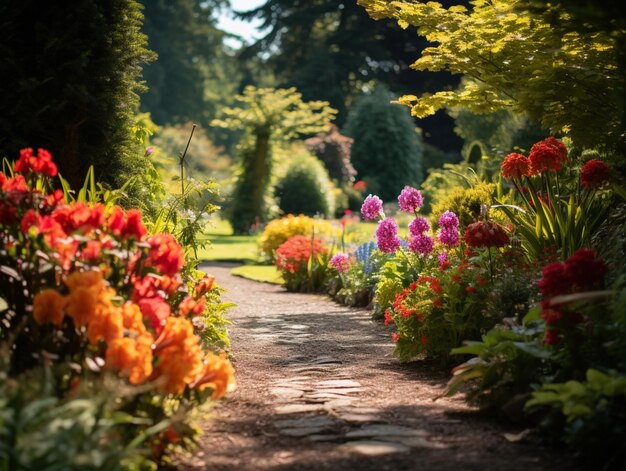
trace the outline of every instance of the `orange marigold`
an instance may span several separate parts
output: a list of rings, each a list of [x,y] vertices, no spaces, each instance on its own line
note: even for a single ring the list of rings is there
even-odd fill
[[[217,399],[223,396],[235,387],[234,370],[233,366],[224,354],[218,356],[211,352],[207,352],[203,361],[204,367],[201,374],[198,377],[190,386],[199,390],[203,390],[207,388],[212,388],[212,398]]]
[[[64,310],[68,301],[67,297],[62,295],[57,291],[53,289],[45,289],[34,296],[33,311],[33,317],[38,324],[42,324],[49,322],[55,325],[61,325],[64,315]]]
[[[143,335],[135,338],[125,337],[113,340],[108,346],[105,357],[105,363],[107,368],[120,370],[122,374],[128,377],[131,384],[139,384],[145,381],[152,373],[152,341],[151,337]]]

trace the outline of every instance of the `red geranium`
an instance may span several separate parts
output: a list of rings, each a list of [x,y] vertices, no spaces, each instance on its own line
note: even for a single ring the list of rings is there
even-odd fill
[[[503,178],[507,179],[511,179],[515,178],[519,179],[523,176],[530,176],[530,166],[529,159],[524,155],[517,153],[510,153],[505,157],[501,167],[501,173]]]
[[[579,249],[569,258],[564,262],[566,276],[575,286],[576,290],[583,290],[588,289],[597,283],[602,280],[607,270],[605,263],[601,260],[596,258],[595,252],[590,249]]]
[[[329,251],[320,240],[301,235],[297,235],[290,238],[277,249],[276,254],[276,265],[279,269],[284,270],[290,273],[295,273],[307,264],[311,255],[315,257],[320,254],[325,254]]]
[[[51,154],[47,150],[39,148],[36,157],[33,153],[33,148],[26,148],[21,150],[19,160],[15,163],[14,168],[15,172],[19,172],[25,174],[31,171],[48,175],[52,177],[56,176],[58,172],[57,166],[53,163]]]
[[[153,236],[148,239],[151,248],[146,261],[146,266],[156,268],[161,274],[171,276],[175,275],[184,265],[184,252],[182,248],[171,234],[161,233]]]
[[[583,165],[580,171],[580,183],[583,188],[595,188],[600,186],[609,179],[609,169],[608,165],[601,161],[593,158]]]
[[[498,247],[503,247],[509,243],[509,237],[503,227],[492,221],[477,221],[467,226],[464,235],[464,239],[468,246],[477,248]]]
[[[533,145],[531,149],[529,158],[530,166],[530,173],[533,175],[544,172],[554,172],[559,171],[567,159],[567,150],[564,144],[559,140],[553,137],[549,137]]]

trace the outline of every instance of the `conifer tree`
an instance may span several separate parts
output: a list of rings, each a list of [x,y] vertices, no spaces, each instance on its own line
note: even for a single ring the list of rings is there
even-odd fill
[[[355,140],[352,147],[352,162],[358,173],[360,179],[368,180],[370,191],[378,193],[384,200],[393,201],[405,185],[417,186],[422,181],[422,144],[418,132],[409,114],[401,107],[390,103],[393,96],[385,87],[379,85],[371,95],[366,95],[359,99],[349,115],[346,125],[347,134]]]
[[[98,178],[114,186],[122,183],[131,175],[142,170],[133,135],[134,116],[139,104],[141,66],[153,57],[146,47],[146,36],[140,32],[143,16],[136,0],[78,0],[71,2],[43,2],[36,0],[24,0],[19,2],[4,2],[0,4],[0,89],[0,154],[13,157],[23,147],[44,147],[52,152],[61,172],[74,187],[80,186],[89,165],[93,164]]]

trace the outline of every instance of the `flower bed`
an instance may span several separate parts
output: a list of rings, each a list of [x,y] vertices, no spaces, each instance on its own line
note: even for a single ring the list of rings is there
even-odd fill
[[[159,462],[173,445],[189,446],[196,433],[190,421],[190,412],[210,398],[217,399],[234,385],[232,367],[222,350],[226,343],[220,317],[223,310],[213,276],[202,276],[186,263],[183,250],[174,237],[168,233],[148,234],[138,210],[126,211],[112,203],[72,201],[61,190],[47,191],[58,171],[49,152],[24,149],[8,174],[0,173],[1,194],[0,201],[0,281],[5,308],[0,312],[1,388],[7,400],[0,402],[1,416],[16,418],[30,402],[49,412],[83,404],[84,416],[69,418],[60,428],[76,439],[97,445],[105,435],[115,438],[102,456],[86,458],[85,468],[99,469],[98,463],[138,463],[149,459]],[[38,433],[37,427],[20,429],[10,420],[0,419],[0,439],[16,446],[0,450],[0,460],[27,467],[54,458],[52,451],[65,435],[47,436],[49,451],[31,456],[21,448]],[[92,430],[79,427],[77,422],[90,419],[97,424]],[[73,461],[77,456],[67,455],[63,459]]]

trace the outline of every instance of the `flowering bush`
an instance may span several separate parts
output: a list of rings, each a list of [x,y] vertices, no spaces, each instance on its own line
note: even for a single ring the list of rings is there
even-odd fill
[[[50,184],[49,177],[56,173],[50,154],[40,149],[36,157],[30,149],[24,149],[14,167],[15,175],[0,174],[2,192],[0,198],[0,283],[7,308],[1,312],[0,338],[11,353],[5,360],[7,371],[13,376],[24,375],[34,368],[51,367],[54,372],[58,397],[63,400],[94,371],[103,376],[111,375],[119,378],[129,386],[142,385],[130,413],[147,416],[149,420],[124,425],[124,436],[130,440],[156,423],[166,421],[173,427],[188,430],[179,434],[184,437],[192,434],[192,428],[182,426],[187,420],[185,411],[209,398],[220,398],[233,383],[233,370],[226,357],[210,351],[220,346],[210,343],[215,311],[208,304],[220,303],[211,277],[198,278],[192,268],[182,269],[186,264],[182,248],[171,234],[148,234],[138,210],[125,211],[117,205],[77,201],[68,203],[60,190],[47,194],[41,190]],[[158,457],[169,442],[165,434],[146,438]],[[175,401],[166,407],[165,397]]]
[[[290,238],[275,251],[275,264],[285,281],[284,286],[290,291],[319,291],[324,287],[329,269],[329,250],[320,239],[297,235]]]
[[[577,249],[590,246],[593,235],[597,232],[607,213],[612,186],[609,184],[610,174],[608,166],[601,161],[592,158],[579,169],[575,162],[569,162],[568,152],[564,143],[557,139],[550,137],[535,144],[531,149],[529,157],[516,153],[508,154],[502,163],[501,172],[503,178],[511,182],[515,189],[515,197],[521,206],[498,205],[514,224],[530,260],[537,260],[542,258],[546,252],[553,252],[563,259],[572,255]]]
[[[315,232],[316,237],[339,237],[340,231],[332,226],[329,222],[301,215],[295,216],[290,214],[283,218],[276,219],[268,223],[264,231],[259,240],[259,246],[262,253],[268,260],[275,261],[275,251],[285,242],[290,238],[296,235],[310,236]]]

